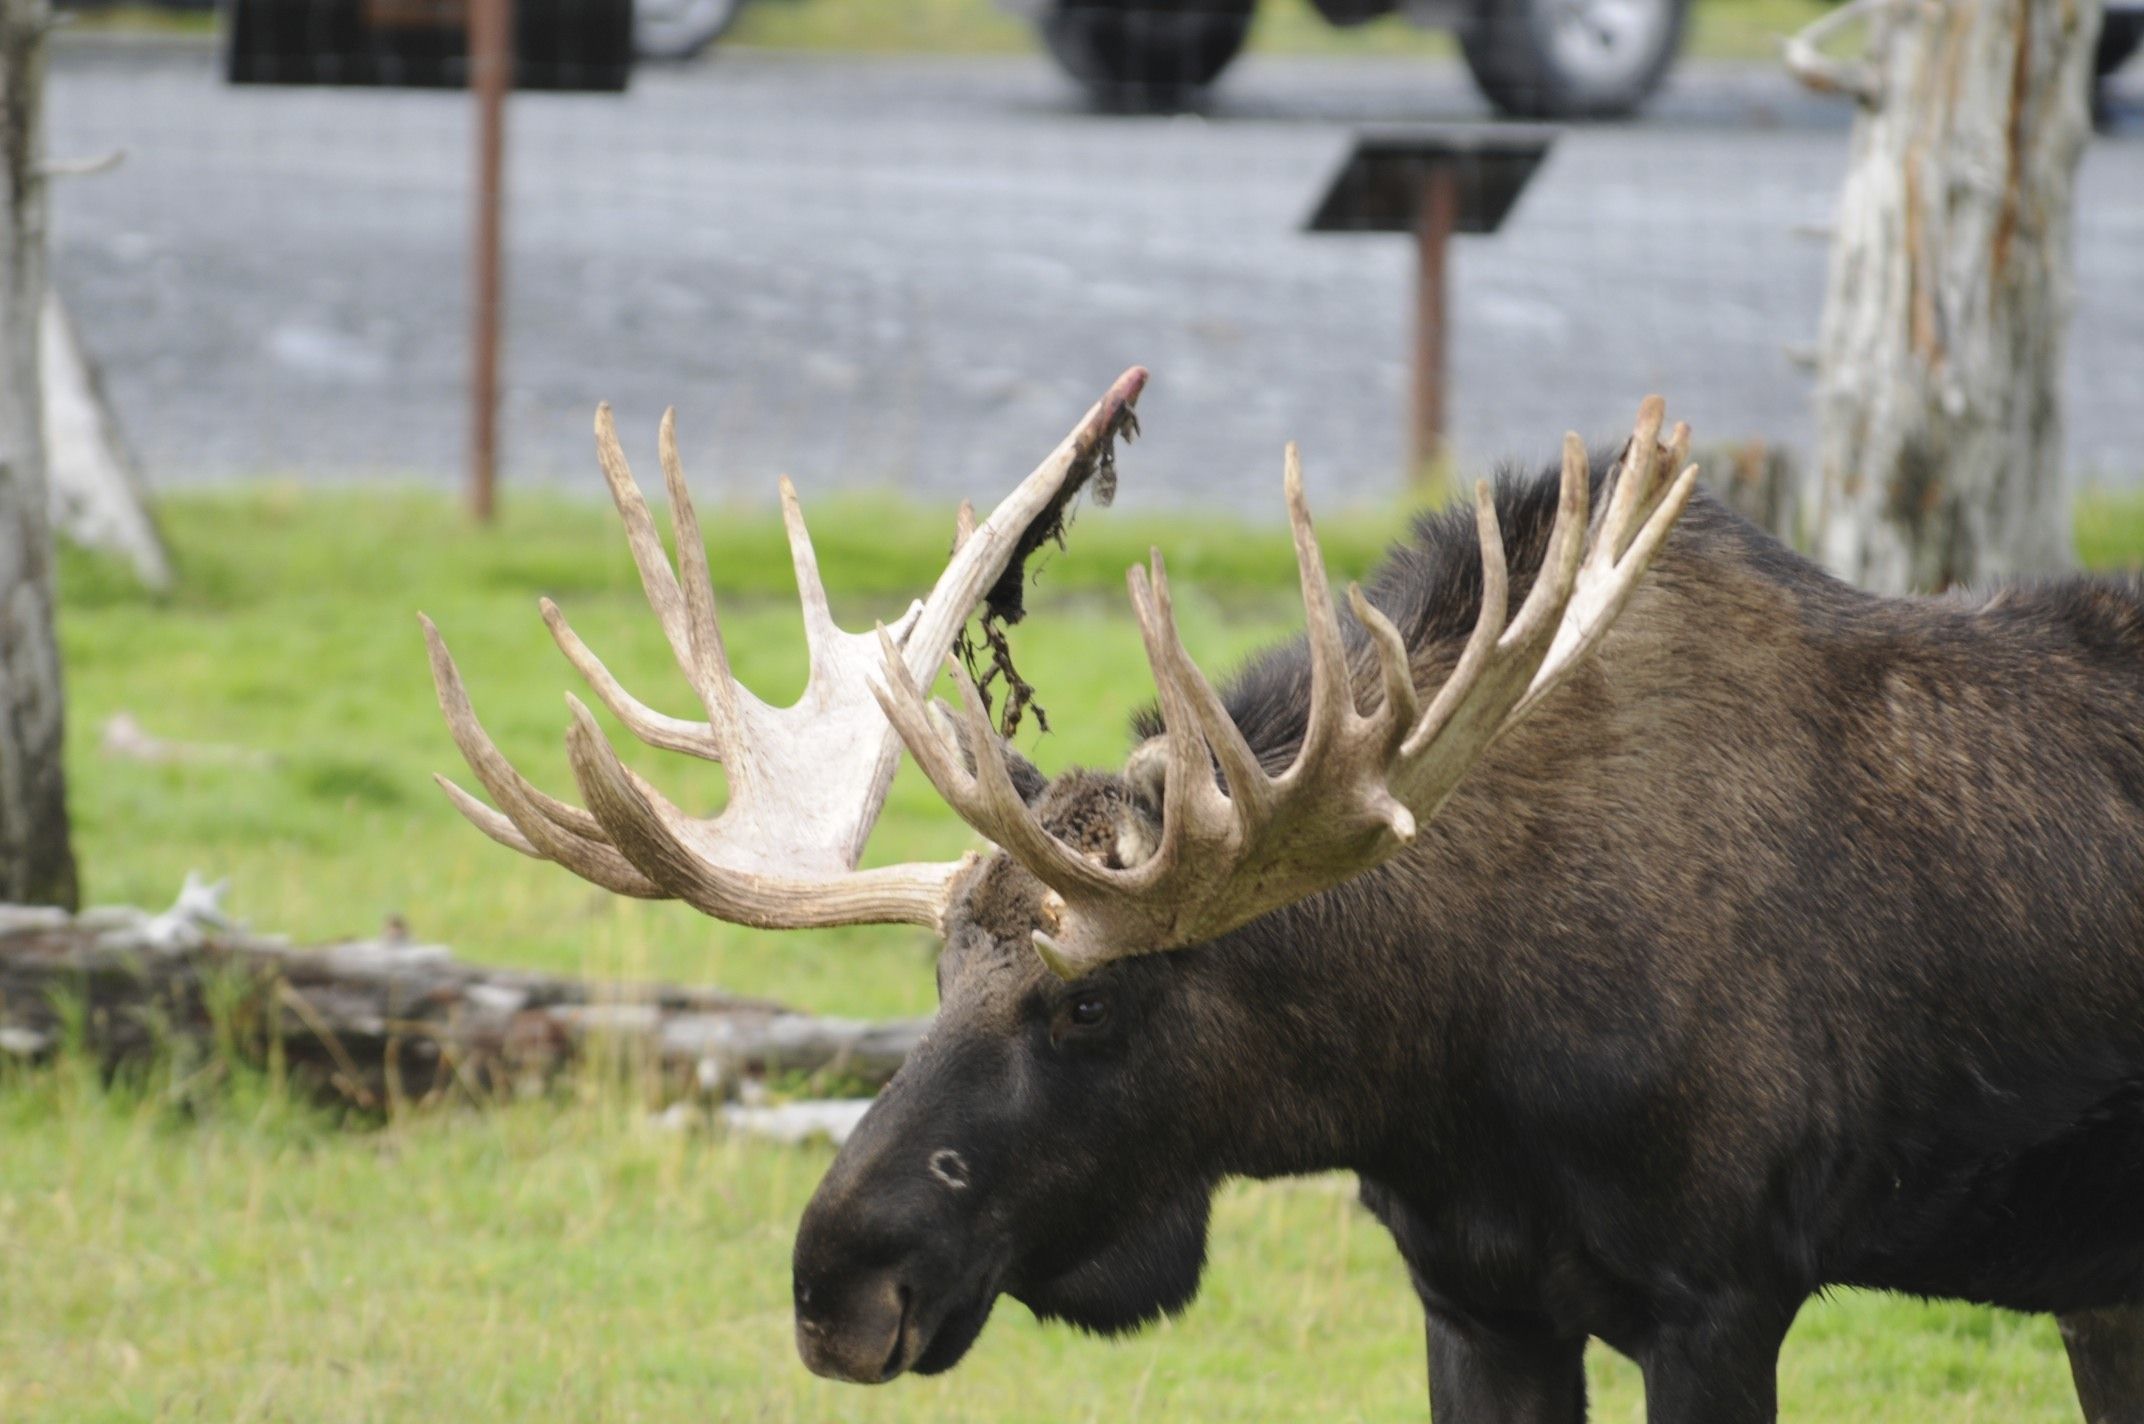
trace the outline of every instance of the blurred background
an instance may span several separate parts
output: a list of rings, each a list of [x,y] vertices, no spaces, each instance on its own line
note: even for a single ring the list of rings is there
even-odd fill
[[[1128,502],[1179,506],[1221,499],[1277,516],[1266,494],[1282,440],[1299,439],[1325,499],[1387,500],[1405,476],[1414,248],[1405,238],[1307,234],[1303,223],[1365,124],[1486,119],[1499,112],[1460,52],[1487,45],[1434,13],[1337,26],[1299,0],[1160,14],[1033,2],[1021,14],[982,0],[665,0],[635,22],[640,47],[690,57],[640,64],[623,94],[517,92],[507,118],[500,461],[504,486],[595,489],[587,428],[594,403],[613,401],[629,440],[675,403],[688,465],[712,491],[766,501],[781,471],[811,492],[864,485],[942,499],[985,492],[1025,468],[1114,373],[1136,360],[1156,373]],[[117,170],[57,188],[54,277],[149,482],[159,488],[259,479],[456,483],[466,462],[474,106],[457,91],[228,86],[227,36],[205,11],[87,9],[56,45],[49,100],[54,154],[126,152]],[[1642,393],[1664,389],[1705,440],[1806,446],[1813,426],[1808,375],[1852,104],[1800,88],[1776,61],[1781,36],[1827,8],[1810,0],[1603,0],[1581,5],[1560,81],[1552,25],[1532,77],[1501,79],[1505,112],[1643,114],[1568,127],[1499,232],[1458,241],[1451,256],[1449,431],[1458,466],[1545,456],[1563,428],[1610,436]],[[2099,91],[2102,130],[2078,177],[2068,453],[2080,478],[2126,485],[2144,476],[2144,409],[2129,389],[2144,339],[2144,285],[2134,278],[2144,213],[2144,75],[2111,74]],[[1211,84],[1167,82],[1184,65]]]
[[[1127,1342],[1100,1342],[1003,1307],[973,1357],[947,1376],[865,1392],[809,1377],[791,1344],[789,1242],[830,1147],[755,1136],[753,1115],[875,1089],[849,1056],[799,1066],[699,1048],[666,1057],[654,980],[694,985],[661,1003],[764,1028],[777,1005],[916,1033],[934,1005],[932,935],[891,927],[772,935],[613,895],[483,840],[431,784],[460,761],[439,719],[414,612],[438,619],[498,746],[546,790],[570,795],[558,693],[573,682],[531,605],[552,594],[625,685],[665,711],[689,706],[596,475],[589,421],[604,400],[650,489],[659,414],[674,404],[737,676],[776,704],[803,687],[803,652],[775,481],[796,479],[842,625],[895,616],[943,567],[960,499],[991,507],[1126,366],[1152,370],[1114,511],[1089,510],[1041,567],[1016,652],[1052,719],[1018,741],[1047,770],[1121,762],[1129,714],[1153,695],[1122,578],[1151,542],[1167,549],[1186,644],[1213,670],[1300,627],[1278,485],[1282,442],[1299,440],[1331,572],[1362,575],[1419,507],[1501,461],[1544,462],[1566,429],[1612,441],[1649,391],[1695,428],[1709,477],[1777,526],[1795,523],[1776,496],[1818,463],[1817,347],[1840,219],[1857,105],[1789,78],[1782,40],[1845,11],[1819,0],[1182,0],[516,0],[519,89],[498,96],[493,188],[465,34],[501,0],[231,0],[224,9],[68,6],[49,47],[50,273],[45,428],[64,543],[0,556],[58,640],[10,725],[47,738],[0,769],[57,774],[63,668],[65,775],[42,846],[64,873],[0,913],[0,1420],[1091,1420],[1422,1418],[1421,1313],[1394,1252],[1338,1176],[1225,1187],[1197,1307]],[[2060,180],[2023,239],[2059,251],[2067,213],[2077,301],[2058,357],[2005,328],[2017,368],[2059,387],[2056,475],[2034,494],[2064,565],[2144,564],[2144,62],[2144,0],[2110,0],[2094,65],[2035,111],[2092,117],[2071,199]],[[1781,1365],[1787,1419],[2075,1423],[2077,1411],[2051,1320],[1844,1292],[1803,1311]],[[1350,156],[1428,124],[1461,149],[1461,188],[1500,194],[1443,245],[1378,216]],[[947,859],[972,838],[904,767],[867,860]],[[720,768],[642,749],[606,722],[627,761],[686,806],[721,804]],[[1422,461],[1416,350],[1427,291],[1442,292],[1438,443]],[[1596,1419],[1642,1419],[1637,1369],[1602,1350],[1589,1359]],[[471,518],[476,471],[490,465],[497,519]],[[484,312],[495,316],[494,400],[482,400]],[[2041,389],[1990,362],[1986,388]]]

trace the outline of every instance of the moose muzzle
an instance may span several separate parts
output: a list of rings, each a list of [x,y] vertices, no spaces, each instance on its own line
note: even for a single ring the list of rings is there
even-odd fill
[[[823,1377],[858,1383],[878,1383],[895,1377],[911,1364],[917,1349],[912,1339],[912,1291],[892,1273],[878,1273],[850,1282],[809,1284],[800,1273],[795,1283],[795,1332],[799,1356],[812,1372]]]

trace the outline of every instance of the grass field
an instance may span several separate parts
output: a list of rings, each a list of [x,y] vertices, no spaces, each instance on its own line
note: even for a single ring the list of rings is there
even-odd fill
[[[1409,1419],[1423,1416],[1418,1314],[1391,1246],[1337,1179],[1229,1187],[1220,1201],[1206,1291],[1183,1320],[1114,1345],[1036,1324],[1007,1303],[969,1360],[947,1377],[867,1391],[812,1380],[789,1346],[787,1252],[796,1217],[829,1154],[655,1130],[628,1094],[591,1083],[578,1096],[495,1111],[426,1113],[363,1132],[342,1129],[244,1074],[214,1093],[154,1080],[109,1091],[65,1065],[0,1081],[0,1420],[766,1420]],[[256,924],[314,938],[368,929],[391,911],[474,957],[554,968],[709,979],[836,1013],[927,1012],[931,943],[905,930],[755,936],[671,907],[620,902],[485,843],[439,799],[427,776],[456,762],[432,703],[413,611],[438,618],[501,745],[540,782],[565,790],[558,693],[571,679],[533,611],[534,594],[551,592],[629,685],[662,706],[682,701],[609,516],[586,506],[515,504],[497,531],[473,532],[439,499],[270,492],[177,500],[164,511],[186,575],[180,595],[153,601],[100,561],[64,560],[62,629],[70,681],[70,768],[80,848],[93,900],[163,904],[189,867],[234,877],[233,909]],[[1029,750],[1047,767],[1115,760],[1145,676],[1121,597],[1121,570],[1151,538],[1167,545],[1191,644],[1214,665],[1272,635],[1292,617],[1284,536],[1207,521],[1136,525],[1090,510],[1046,570],[1017,646],[1046,703],[1059,688],[1055,735]],[[1850,1294],[1805,1311],[1782,1363],[1787,1417],[1808,1420],[2049,1422],[2076,1418],[2053,1329],[2046,1321]],[[800,684],[785,554],[771,519],[708,519],[734,661],[771,697]],[[853,626],[897,608],[943,555],[945,522],[895,507],[851,506],[814,522],[838,610]],[[967,838],[905,772],[874,844],[874,860],[951,853]],[[161,738],[245,748],[254,758],[157,767],[102,754],[98,728],[124,710]],[[2095,563],[2130,562],[2144,549],[2144,502],[2092,499],[2080,505],[2080,546]],[[1360,570],[1399,524],[1390,510],[1325,521],[1335,571]],[[1599,1419],[1642,1418],[1636,1371],[1604,1353],[1594,1365]],[[712,773],[645,755],[630,758],[688,802],[716,794]]]

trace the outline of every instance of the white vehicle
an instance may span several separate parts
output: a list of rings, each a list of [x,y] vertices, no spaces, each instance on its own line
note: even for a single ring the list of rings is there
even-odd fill
[[[1454,31],[1469,68],[1485,95],[1504,113],[1527,118],[1593,118],[1626,115],[1644,102],[1667,72],[1681,45],[1689,0],[1310,0],[1322,17],[1344,27],[1396,12],[1421,25]],[[1103,102],[1115,107],[1174,108],[1217,77],[1240,50],[1250,30],[1256,0],[1000,0],[1006,7],[1031,18],[1057,64]]]
[[[655,60],[680,60],[692,58],[728,31],[744,6],[744,0],[634,0],[633,41],[636,58]]]

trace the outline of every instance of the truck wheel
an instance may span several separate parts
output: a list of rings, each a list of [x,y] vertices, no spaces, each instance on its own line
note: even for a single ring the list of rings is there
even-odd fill
[[[1054,0],[1042,12],[1038,24],[1045,46],[1060,68],[1102,103],[1113,108],[1150,111],[1180,108],[1192,94],[1212,82],[1241,50],[1252,22],[1254,0]]]
[[[647,60],[670,61],[692,58],[728,31],[742,9],[745,0],[635,0],[633,11],[633,40],[636,57]]]
[[[1489,100],[1508,115],[1529,118],[1609,118],[1630,114],[1653,92],[1675,57],[1681,43],[1689,0],[1486,0],[1460,30],[1462,50],[1469,69]]]

